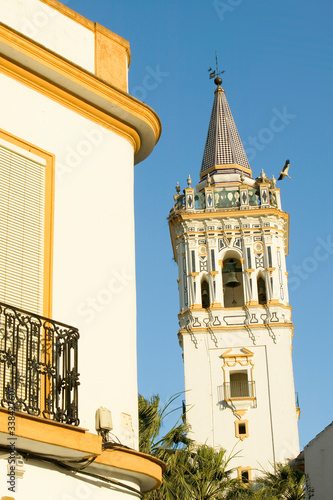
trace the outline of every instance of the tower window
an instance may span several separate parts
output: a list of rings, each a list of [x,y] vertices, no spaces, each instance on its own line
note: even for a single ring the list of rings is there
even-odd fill
[[[247,254],[248,268],[251,268],[252,267],[251,258],[251,249],[249,248],[247,248]]]
[[[241,481],[244,483],[249,483],[249,471],[247,470],[243,470],[241,473]]]
[[[247,437],[249,436],[248,424],[248,420],[241,420],[243,421],[238,420],[236,421],[235,422],[235,436],[240,439],[243,440]]]
[[[249,388],[248,377],[247,371],[240,372],[230,372],[230,398],[237,398],[248,397],[250,396],[249,392]]]
[[[269,246],[267,247],[268,259],[268,267],[272,267],[272,256],[271,247]]]
[[[215,271],[215,254],[213,248],[211,251],[211,261],[212,271]]]
[[[263,278],[261,277],[259,277],[257,281],[258,295],[258,300],[259,304],[264,305],[268,304],[267,303],[267,298],[265,282]]]
[[[191,260],[192,272],[195,272],[196,271],[195,258],[195,251],[191,251]]]
[[[203,280],[201,284],[201,294],[202,304],[202,308],[208,309],[210,306],[209,286],[208,282],[205,280]]]
[[[244,468],[240,467],[238,470],[238,475],[241,481],[245,484],[249,484],[251,480],[251,468],[249,467]]]
[[[246,427],[245,423],[239,423],[238,430],[239,434],[242,435],[246,434]]]

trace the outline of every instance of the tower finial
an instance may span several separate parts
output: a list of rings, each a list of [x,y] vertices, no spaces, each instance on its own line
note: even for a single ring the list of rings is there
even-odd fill
[[[208,70],[210,74],[209,73],[209,77],[210,79],[214,78],[214,83],[218,86],[220,86],[222,83],[222,78],[218,76],[226,71],[224,70],[223,70],[219,72],[218,67],[218,62],[217,51],[215,52],[216,66],[216,70],[212,70],[212,68],[209,68]]]

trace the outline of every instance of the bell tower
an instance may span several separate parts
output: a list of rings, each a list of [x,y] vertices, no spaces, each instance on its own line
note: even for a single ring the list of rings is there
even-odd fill
[[[191,436],[197,443],[226,448],[229,455],[236,455],[231,464],[244,481],[254,479],[262,467],[270,471],[272,464],[294,458],[299,452],[298,428],[297,423],[299,412],[295,400],[292,360],[293,327],[288,292],[288,275],[285,262],[288,251],[289,215],[282,210],[279,190],[274,177],[270,180],[263,171],[254,179],[223,89],[221,78],[217,77],[213,106],[198,184],[194,190],[190,176],[182,193],[178,182],[169,221],[174,257],[178,265],[178,283],[180,303],[178,340],[183,351],[185,380],[187,419],[191,427]]]

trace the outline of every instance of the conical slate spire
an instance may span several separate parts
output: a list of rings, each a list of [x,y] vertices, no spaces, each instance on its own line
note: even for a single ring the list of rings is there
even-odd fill
[[[222,173],[222,169],[226,173],[238,173],[242,172],[251,177],[251,169],[243,146],[227,101],[224,90],[220,86],[221,79],[216,79],[217,88],[215,94],[212,112],[209,127],[201,169],[201,178],[207,174],[207,170],[211,173],[217,172]]]

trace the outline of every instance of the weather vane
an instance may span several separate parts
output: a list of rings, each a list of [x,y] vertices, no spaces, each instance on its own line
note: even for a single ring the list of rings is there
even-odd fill
[[[216,66],[216,70],[212,70],[212,68],[210,68],[208,69],[209,75],[209,79],[215,78],[215,80],[218,76],[219,75],[224,73],[226,71],[219,71],[218,68],[218,61],[217,52],[215,52]],[[220,83],[222,83],[222,78],[220,78],[221,82]],[[214,82],[217,84],[219,84],[218,83]]]

